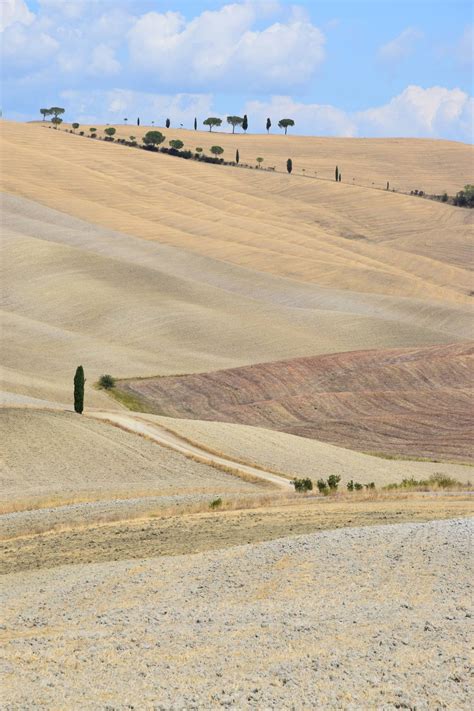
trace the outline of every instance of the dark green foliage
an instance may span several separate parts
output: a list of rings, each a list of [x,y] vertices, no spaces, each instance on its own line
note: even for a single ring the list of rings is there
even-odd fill
[[[197,153],[199,154],[203,152],[203,148],[201,147],[197,147],[196,150]]]
[[[197,118],[195,118],[194,121],[194,129],[196,132],[197,128]]]
[[[357,482],[355,482],[354,485],[354,489],[357,491],[359,491],[363,489],[363,485]]]
[[[51,110],[46,108],[41,108],[40,111],[43,117],[43,122],[45,119],[45,117],[50,115],[51,114]]]
[[[373,482],[369,482],[371,483],[365,484],[365,488],[368,490],[371,489],[375,489],[375,483]]]
[[[388,191],[390,186],[389,185],[389,181],[387,181],[386,188],[387,192]]]
[[[453,204],[456,206],[472,208],[474,207],[474,185],[470,184],[464,186],[463,190],[459,191],[453,199]]]
[[[174,139],[169,141],[170,146],[176,150],[180,150],[184,145],[183,141],[182,141],[178,139]]]
[[[329,492],[329,488],[326,481],[320,478],[317,482],[317,486],[320,493],[327,495]]]
[[[65,109],[60,107],[51,107],[49,110],[49,114],[51,114],[55,117],[57,117],[65,113]]]
[[[267,117],[266,126],[267,133],[269,133],[269,131],[272,125],[271,120],[272,119],[268,118]]]
[[[294,486],[296,492],[303,493],[307,491],[313,491],[313,484],[311,479],[307,478],[301,479],[295,478],[292,482]]]
[[[337,490],[341,477],[337,475],[330,475],[327,482],[330,489],[333,490]]]
[[[244,119],[238,116],[227,116],[227,123],[232,126],[233,130],[232,132],[234,135],[235,131],[235,127],[238,126],[243,125],[243,123]]]
[[[59,117],[58,116],[54,116],[51,120],[51,121],[54,125],[54,126],[57,130],[57,127],[61,124],[63,120]]]
[[[80,134],[79,135],[83,136],[84,135],[84,131],[80,131]]]
[[[106,132],[107,138],[106,140],[110,140],[112,141],[114,140],[113,137],[115,135],[116,131],[117,130],[113,127],[109,127],[105,129],[104,130],[105,134]]]
[[[77,414],[82,414],[84,407],[84,390],[85,380],[83,366],[78,366],[74,378],[74,409]]]
[[[215,117],[210,117],[205,120],[204,119],[203,125],[209,126],[209,131],[212,131],[213,126],[214,127],[220,127],[222,123],[222,119]]]
[[[103,374],[99,379],[99,387],[107,390],[111,389],[116,386],[114,385],[116,384],[115,380],[112,376],[108,374]]]
[[[288,127],[294,126],[295,124],[294,120],[286,118],[287,119],[281,119],[278,124],[279,128],[284,128],[285,132],[285,136],[287,133]]]
[[[287,161],[287,170],[290,175],[292,171],[293,169],[293,165],[292,160],[290,157]]]
[[[171,124],[170,121],[170,120],[168,117],[166,120],[166,124],[165,124],[167,129],[169,129]]]
[[[338,166],[336,166],[335,171],[335,179],[337,183],[339,179],[339,171]]]
[[[342,178],[342,173],[339,173],[338,181],[341,182]]]
[[[209,507],[213,510],[217,509],[221,507],[223,502],[221,497],[215,499],[210,502]]]
[[[471,489],[470,484],[464,484],[457,480],[444,474],[436,473],[424,480],[416,480],[412,477],[408,479],[403,479],[401,483],[391,484],[383,488],[386,489],[415,489],[428,490],[434,488],[448,489],[455,488],[464,488]]]
[[[352,492],[354,489],[354,482],[355,481],[351,480],[347,483],[347,489]]]
[[[224,150],[222,147],[218,146],[212,146],[210,149],[210,151],[213,155],[217,157],[221,155],[224,151]]]
[[[242,125],[242,129],[246,132],[248,128],[248,118],[246,114],[245,114],[243,118]]]
[[[140,119],[138,116],[137,121],[137,126],[140,126]]]
[[[239,150],[237,148],[236,152],[236,156],[235,161],[238,165],[239,164],[240,158]]]
[[[448,202],[448,194],[445,192],[441,197],[441,201],[444,202]]]
[[[76,130],[78,129],[80,124],[76,122],[75,121],[72,125],[72,127],[75,131]]]
[[[88,130],[92,133],[96,133],[97,129],[96,127],[92,127]]]
[[[153,148],[160,144],[165,140],[165,136],[159,131],[149,131],[143,136],[142,140],[145,145],[150,148]]]

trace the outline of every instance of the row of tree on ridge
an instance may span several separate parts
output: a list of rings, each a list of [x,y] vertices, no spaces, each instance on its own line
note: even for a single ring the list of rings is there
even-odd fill
[[[61,107],[51,107],[49,108],[41,108],[40,112],[43,117],[43,122],[47,117],[52,116],[51,123],[59,125],[62,121],[61,115],[65,113],[65,109]],[[245,132],[248,130],[249,122],[246,114],[242,117],[235,115],[227,116],[227,122],[232,128],[232,133],[235,133],[235,129],[239,127]],[[216,117],[208,117],[203,121],[203,125],[209,128],[209,131],[222,125],[223,119]],[[295,126],[295,120],[288,118],[279,119],[278,127],[284,130],[286,135],[289,127]],[[268,134],[272,126],[272,122],[270,118],[266,119],[266,130]],[[171,120],[167,117],[165,125],[168,130],[171,126]],[[198,121],[196,117],[194,120],[194,130],[198,130]],[[128,118],[124,118],[124,123],[128,125]],[[137,118],[137,126],[140,126],[140,118]],[[153,126],[155,121],[151,121]],[[183,127],[182,123],[179,127]]]

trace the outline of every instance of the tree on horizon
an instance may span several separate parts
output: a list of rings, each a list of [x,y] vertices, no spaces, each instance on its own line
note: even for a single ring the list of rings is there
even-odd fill
[[[222,123],[222,119],[215,117],[208,117],[207,119],[203,121],[203,125],[209,126],[209,131],[211,132],[213,127],[220,127]]]
[[[236,126],[240,126],[242,125],[244,120],[242,117],[236,116],[227,116],[227,123],[232,126],[233,130],[232,131],[233,135],[235,132],[235,128]]]
[[[287,134],[288,127],[293,127],[295,124],[294,120],[287,118],[283,119],[281,119],[278,124],[279,128],[284,128],[285,132],[285,136]]]

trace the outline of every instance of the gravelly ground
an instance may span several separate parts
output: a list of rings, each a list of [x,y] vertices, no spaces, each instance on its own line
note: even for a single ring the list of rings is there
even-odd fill
[[[456,709],[469,709],[468,660],[471,616],[469,609],[471,591],[470,522],[462,520],[338,530],[201,554],[102,564],[68,566],[46,571],[13,574],[3,577],[4,709],[56,708],[106,709],[209,709],[223,707],[238,709]]]

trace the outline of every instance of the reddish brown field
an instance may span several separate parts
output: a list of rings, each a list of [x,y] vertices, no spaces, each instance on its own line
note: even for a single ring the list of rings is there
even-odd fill
[[[473,381],[472,358],[474,347],[471,343],[419,348],[361,351],[280,361],[187,376],[165,377],[121,382],[120,389],[140,398],[155,413],[174,417],[239,423],[275,429],[361,451],[472,462],[473,447],[472,388]]]

